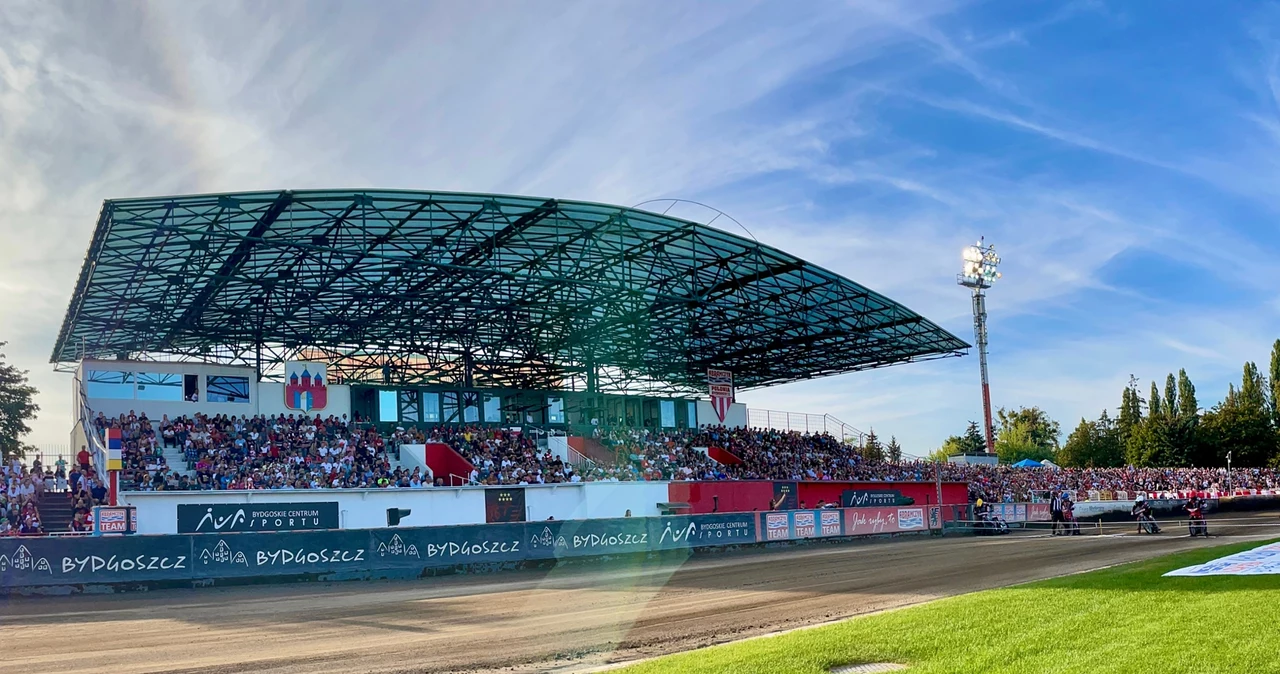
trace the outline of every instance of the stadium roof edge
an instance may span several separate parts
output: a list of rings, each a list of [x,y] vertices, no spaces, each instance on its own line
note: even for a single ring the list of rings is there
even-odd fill
[[[582,377],[603,367],[690,391],[707,366],[736,370],[744,388],[958,354],[969,345],[897,302],[776,248],[703,224],[639,209],[592,202],[512,195],[361,189],[357,190],[279,190],[105,200],[50,361],[57,363],[88,356],[163,354],[245,362],[249,357],[269,365],[312,351],[332,360],[371,350],[383,352],[379,368],[368,359],[345,374],[367,380],[371,370],[398,370],[392,380],[445,378],[452,362],[495,382],[536,384]],[[478,323],[468,330],[458,316]]]

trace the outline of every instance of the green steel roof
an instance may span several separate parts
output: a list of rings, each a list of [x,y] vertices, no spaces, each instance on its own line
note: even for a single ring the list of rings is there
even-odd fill
[[[106,200],[53,352],[53,363],[72,363],[83,357],[202,360],[251,365],[270,372],[293,358],[324,359],[336,374],[350,381],[453,383],[482,387],[583,388],[591,371],[599,390],[704,390],[707,367],[729,369],[743,389],[962,353],[967,344],[920,315],[856,283],[771,247],[694,222],[630,208],[566,200],[481,194],[373,190],[263,192]]]

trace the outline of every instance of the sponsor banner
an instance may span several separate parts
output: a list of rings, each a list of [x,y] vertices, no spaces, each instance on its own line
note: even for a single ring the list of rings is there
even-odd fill
[[[474,563],[518,561],[529,557],[531,548],[524,524],[481,525],[369,530],[372,537],[370,557],[374,565],[395,568],[422,568]]]
[[[1280,543],[1272,543],[1254,549],[1226,556],[1207,563],[1183,568],[1168,572],[1163,576],[1192,576],[1233,575],[1269,575],[1280,574]]]
[[[220,533],[333,529],[340,528],[338,502],[308,502],[302,503],[189,504],[178,504],[177,509],[177,527],[179,533]]]
[[[1050,508],[1048,503],[1029,503],[1027,507],[1026,521],[1036,522],[1041,521],[1051,521],[1051,515]],[[1081,513],[1076,512],[1077,516]]]
[[[189,536],[165,536],[143,537],[128,536],[124,537],[18,538],[0,538],[0,587],[120,582],[124,580],[135,581],[178,580],[192,577]]]
[[[928,508],[929,518],[929,528],[933,530],[942,529],[941,508],[940,506],[931,506]]]
[[[926,528],[925,523],[924,508],[899,508],[897,511],[898,526],[900,530],[906,531]]]
[[[649,529],[645,518],[607,519],[531,522],[526,524],[525,537],[529,543],[529,559],[540,559],[644,552],[649,549]]]
[[[845,509],[845,535],[854,536],[901,532],[898,522],[898,508],[862,508],[862,509]]]
[[[805,511],[796,511],[792,513],[794,537],[798,538],[809,538],[817,536],[817,517],[815,511],[803,510]]]
[[[886,489],[882,490],[846,490],[841,493],[841,505],[846,508],[877,507],[892,507],[905,504],[900,491]]]
[[[526,503],[525,492],[523,488],[505,488],[501,489],[485,489],[485,501],[486,523],[522,522],[526,521]]]
[[[790,512],[767,512],[763,514],[763,540],[768,541],[788,540],[793,537],[790,530]]]
[[[98,506],[93,509],[92,519],[95,534],[131,534],[137,531],[137,511],[135,506]]]
[[[753,543],[758,541],[756,519],[757,513],[733,513],[651,518],[649,527],[651,546],[655,549],[668,549]]]
[[[732,372],[727,370],[709,369],[707,374],[711,404],[721,424],[725,423],[726,415],[734,399],[733,388],[733,377]]]
[[[842,516],[842,511],[831,509],[819,510],[819,524],[821,536],[841,536],[843,531]]]
[[[204,578],[331,573],[346,570],[367,570],[375,566],[370,562],[368,533],[360,530],[344,531],[298,532],[286,534],[260,534],[204,535],[190,537],[195,578]]]

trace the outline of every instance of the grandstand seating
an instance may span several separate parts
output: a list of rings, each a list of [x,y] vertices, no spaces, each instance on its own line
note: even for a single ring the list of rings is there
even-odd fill
[[[932,481],[939,466],[924,462],[866,462],[856,448],[829,435],[765,429],[711,427],[686,431],[609,428],[571,443],[584,460],[567,463],[525,433],[493,427],[435,427],[425,431],[399,428],[385,434],[331,417],[204,417],[151,420],[142,414],[109,419],[97,414],[96,428],[120,427],[124,438],[122,486],[125,490],[260,489],[423,487],[432,485],[432,476],[397,464],[399,444],[428,444],[437,451],[426,455],[440,485],[507,485],[611,480],[703,480]],[[1280,485],[1273,470],[1263,469],[1159,469],[1056,469],[944,464],[941,468],[943,480],[969,483],[971,497],[997,501],[1025,501],[1052,491],[1155,493],[1226,488],[1269,489]]]

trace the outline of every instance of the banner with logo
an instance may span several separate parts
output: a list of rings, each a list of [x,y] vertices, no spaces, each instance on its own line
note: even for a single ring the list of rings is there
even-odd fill
[[[1269,575],[1280,574],[1280,543],[1272,543],[1254,549],[1226,556],[1207,563],[1183,568],[1168,572],[1163,576],[1199,576],[1222,575]]]
[[[285,367],[284,406],[290,410],[295,410],[308,414],[325,409],[327,405],[327,366],[322,363],[287,361]]]
[[[334,529],[340,528],[338,502],[309,502],[305,503],[206,504],[178,504],[177,509],[177,528],[179,533],[210,533],[313,530]]]
[[[848,508],[863,507],[886,507],[902,505],[909,505],[899,490],[885,489],[881,490],[843,490],[841,497],[841,505]]]
[[[526,521],[526,505],[525,492],[523,488],[507,488],[503,489],[485,489],[486,517],[486,523],[521,522]]]
[[[733,373],[727,370],[708,369],[707,374],[711,404],[721,424],[725,423],[726,416],[734,399],[733,386]]]

